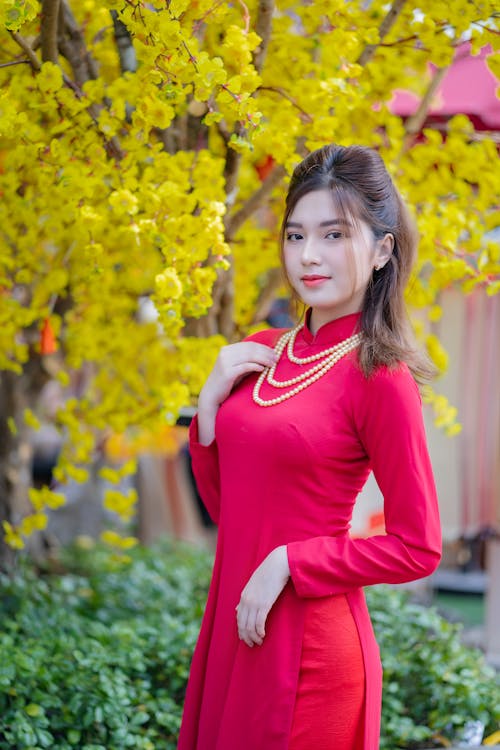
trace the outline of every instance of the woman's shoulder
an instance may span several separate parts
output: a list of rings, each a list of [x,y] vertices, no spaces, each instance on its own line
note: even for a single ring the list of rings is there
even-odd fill
[[[369,436],[380,432],[407,435],[419,430],[422,423],[422,400],[418,385],[408,365],[404,362],[398,362],[392,366],[380,365],[367,378],[358,366],[355,378],[352,382],[357,384],[350,390],[350,412],[358,433],[363,441],[370,440]]]
[[[363,373],[359,365],[353,368],[353,375],[359,394],[367,398],[398,400],[417,396],[420,401],[420,393],[418,385],[407,363],[403,361],[399,361],[391,365],[379,365],[368,377]]]

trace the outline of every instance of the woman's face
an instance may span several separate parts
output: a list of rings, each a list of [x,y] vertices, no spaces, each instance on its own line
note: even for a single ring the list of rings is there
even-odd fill
[[[345,220],[337,208],[331,192],[327,188],[307,193],[298,201],[287,222],[284,237],[283,254],[285,270],[290,283],[303,302],[312,308],[310,324],[314,334],[323,324],[340,317],[361,310],[365,292],[375,266],[381,267],[388,259],[392,251],[392,235],[388,235],[382,240],[376,242],[368,225],[358,219],[355,223]]]

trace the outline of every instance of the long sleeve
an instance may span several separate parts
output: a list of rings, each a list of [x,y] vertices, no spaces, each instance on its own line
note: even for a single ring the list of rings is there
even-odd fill
[[[198,419],[196,415],[191,422],[189,433],[189,448],[192,464],[192,468],[199,494],[212,520],[217,524],[219,519],[220,505],[220,482],[218,448],[215,439],[208,445],[200,445],[198,431]]]
[[[438,506],[432,470],[427,448],[418,388],[406,366],[402,365],[393,371],[382,367],[371,379],[354,378],[352,402],[352,420],[384,498],[386,534],[363,539],[340,537],[320,536],[288,544],[287,550],[292,580],[299,597],[315,597],[345,593],[357,587],[379,583],[400,583],[421,578],[433,572],[439,562],[441,553],[441,537]]]

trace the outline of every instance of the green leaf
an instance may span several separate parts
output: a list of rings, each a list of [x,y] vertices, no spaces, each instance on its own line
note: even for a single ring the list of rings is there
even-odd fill
[[[30,716],[33,717],[37,717],[43,714],[43,709],[40,705],[36,704],[30,703],[25,708],[26,713]]]

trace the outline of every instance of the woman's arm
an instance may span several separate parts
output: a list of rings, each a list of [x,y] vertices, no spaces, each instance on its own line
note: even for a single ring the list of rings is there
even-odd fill
[[[219,520],[220,492],[219,463],[217,446],[215,440],[206,446],[200,442],[199,433],[198,414],[192,420],[189,432],[189,451],[191,459],[191,466],[198,490],[200,496],[213,522],[217,525]]]
[[[244,377],[252,372],[261,372],[267,367],[271,367],[276,361],[276,354],[271,347],[254,341],[244,341],[239,343],[223,347],[220,351],[213,369],[200,393],[198,404],[199,427],[198,425],[200,443],[204,445],[210,444],[215,437],[215,422],[217,413],[220,406],[229,395],[234,386]]]
[[[437,499],[432,470],[428,453],[418,389],[407,368],[402,366],[394,371],[382,369],[370,379],[353,383],[353,419],[384,498],[386,534],[363,539],[322,536],[288,544],[287,548],[291,577],[299,597],[316,597],[344,593],[357,587],[379,583],[401,583],[429,575],[438,565],[441,553],[441,537]]]
[[[255,645],[262,645],[266,632],[265,628],[268,615],[273,605],[288,581],[290,574],[287,557],[286,545],[282,545],[271,551],[251,576],[241,594],[240,600],[236,608],[238,633],[240,639],[244,641],[251,648]]]
[[[198,412],[191,425],[189,445],[193,472],[199,493],[213,521],[217,524],[219,517],[220,495],[219,464],[217,446],[215,439],[215,423],[218,410],[233,388],[241,379],[251,372],[259,372],[275,363],[276,355],[272,347],[253,341],[245,341],[224,347],[220,351],[215,364],[200,394],[198,404]]]

